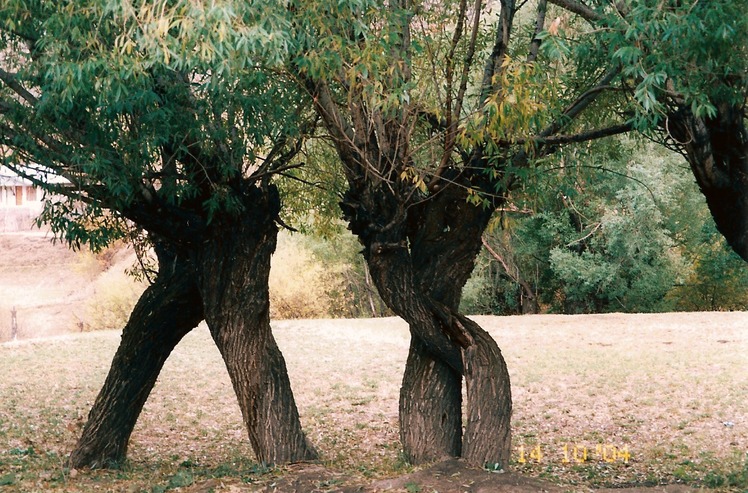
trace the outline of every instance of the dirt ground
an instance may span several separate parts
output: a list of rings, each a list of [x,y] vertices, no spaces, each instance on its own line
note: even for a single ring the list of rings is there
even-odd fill
[[[601,489],[596,490],[585,487],[574,488],[568,486],[560,487],[544,481],[512,472],[504,473],[493,473],[467,466],[462,460],[452,459],[436,464],[420,471],[390,479],[380,480],[367,484],[345,484],[349,481],[341,474],[332,472],[322,466],[313,464],[299,464],[285,468],[283,477],[269,484],[249,486],[223,481],[217,479],[194,485],[183,491],[190,493],[230,492],[297,493],[381,493],[385,492],[428,493],[583,493],[591,492],[610,493],[694,493],[700,490],[681,485],[669,485],[645,488]]]

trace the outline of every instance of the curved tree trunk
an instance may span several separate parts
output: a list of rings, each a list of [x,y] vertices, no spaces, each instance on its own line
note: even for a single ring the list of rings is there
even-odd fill
[[[222,356],[231,379],[257,460],[263,463],[283,463],[317,459],[317,453],[303,433],[283,357],[273,337],[270,327],[268,281],[271,257],[276,245],[277,229],[272,219],[279,210],[272,205],[278,200],[273,192],[269,198],[256,188],[256,197],[251,203],[252,207],[233,222],[215,225],[216,230],[200,254],[200,288],[205,309],[205,316],[212,336]]]
[[[490,217],[490,212],[467,205],[461,191],[455,194],[442,192],[411,212],[409,223],[386,221],[387,229],[361,228],[361,223],[353,222],[352,228],[366,247],[364,252],[374,281],[382,298],[392,310],[409,323],[412,339],[400,399],[401,436],[406,457],[413,462],[429,461],[446,456],[462,456],[475,465],[497,464],[506,468],[510,458],[510,439],[511,397],[508,371],[495,341],[475,323],[458,314],[461,289],[471,273],[481,244],[480,237]],[[362,209],[377,210],[387,206],[389,197],[362,194],[357,216],[360,221]],[[465,437],[460,444],[462,418],[459,410],[461,375],[466,378],[467,398],[467,417]]]
[[[493,339],[475,323],[424,294],[408,279],[412,273],[410,263],[397,260],[398,255],[381,251],[370,257],[370,267],[382,297],[394,311],[408,322],[414,342],[411,347],[401,393],[401,435],[406,456],[413,461],[430,460],[449,455],[460,455],[476,466],[499,464],[502,469],[508,466],[511,446],[510,440],[511,396],[508,372],[498,347]],[[455,445],[454,436],[459,436],[456,428],[461,421],[455,405],[458,379],[453,374],[465,376],[467,392],[465,434],[461,449]],[[440,363],[429,368],[430,359]],[[444,339],[449,340],[450,348],[444,348]],[[441,381],[431,381],[435,378],[445,379]]]
[[[268,282],[270,259],[276,244],[277,230],[272,219],[277,215],[279,203],[266,197],[257,188],[251,209],[234,222],[214,224],[209,241],[200,244],[189,259],[166,254],[161,247],[159,273],[154,284],[145,291],[135,308],[123,332],[122,340],[105,383],[95,403],[81,437],[70,457],[71,467],[116,467],[124,461],[129,438],[142,408],[166,359],[178,342],[204,318],[227,367],[257,460],[266,463],[286,463],[317,458],[317,453],[303,435],[284,360],[270,330]]]
[[[429,352],[419,337],[412,336],[400,393],[399,415],[400,423],[400,437],[406,459],[411,463],[416,464],[431,462],[450,457],[460,457],[462,449],[462,395],[461,391],[462,377],[460,373]]]
[[[506,364],[494,339],[476,323],[460,315],[461,321],[473,338],[474,344],[464,351],[466,392],[467,398],[466,406],[467,412],[465,431],[463,439],[463,457],[473,464],[496,469],[508,469],[511,453],[511,421],[512,406],[510,380]]]
[[[203,319],[202,304],[195,280],[195,272],[191,265],[181,258],[167,260],[163,254],[159,259],[159,272],[154,283],[145,290],[135,307],[123,331],[120,345],[114,357],[108,376],[90,412],[82,434],[69,458],[71,467],[117,467],[122,464],[126,456],[129,439],[139,415],[167,358],[179,341]]]
[[[748,130],[746,126],[745,108],[723,105],[718,108],[718,115],[712,119],[703,119],[695,117],[688,108],[683,108],[670,115],[666,130],[679,142],[678,147],[684,150],[692,171],[709,207],[718,229],[724,236],[729,244],[743,259],[748,261]]]
[[[462,289],[472,273],[482,242],[482,235],[492,215],[492,209],[467,204],[466,187],[449,186],[414,210],[410,222],[410,240],[417,284],[422,287],[430,298],[446,306],[468,334],[473,343],[462,351],[467,396],[465,429],[461,455],[474,464],[507,467],[511,451],[510,421],[512,408],[510,382],[506,364],[496,343],[478,324],[458,314]]]

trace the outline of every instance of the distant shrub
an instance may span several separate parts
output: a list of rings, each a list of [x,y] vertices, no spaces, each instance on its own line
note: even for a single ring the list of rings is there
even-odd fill
[[[95,282],[95,292],[86,304],[84,330],[95,330],[118,329],[123,328],[140,296],[146,287],[145,283],[139,282],[126,274],[119,268],[115,267],[100,275]]]
[[[377,293],[360,254],[360,246],[354,236],[346,231],[327,239],[311,235],[291,235],[282,233],[279,237],[278,247],[272,261],[270,280],[271,317],[278,319],[291,318],[351,318],[384,316],[390,314]]]
[[[292,237],[288,235],[280,235],[278,247],[273,257],[269,283],[270,291],[271,317],[275,319],[314,318],[330,317],[332,312],[330,292],[339,290],[339,281],[334,274],[326,270],[320,262],[315,259],[313,254],[298,237]]]

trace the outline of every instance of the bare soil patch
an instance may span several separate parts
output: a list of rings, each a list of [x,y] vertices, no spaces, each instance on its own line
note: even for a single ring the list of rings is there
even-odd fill
[[[269,484],[258,487],[250,487],[226,484],[215,480],[196,485],[186,491],[194,493],[204,493],[208,491],[261,491],[267,493],[283,492],[288,493],[382,493],[386,492],[471,493],[554,493],[583,492],[614,493],[618,492],[635,493],[695,493],[703,490],[676,484],[651,487],[638,487],[618,489],[594,489],[590,487],[576,487],[572,489],[514,472],[496,474],[469,466],[459,459],[450,459],[416,472],[367,484],[339,486],[334,486],[347,482],[346,478],[318,465],[302,465],[290,468],[287,474]]]

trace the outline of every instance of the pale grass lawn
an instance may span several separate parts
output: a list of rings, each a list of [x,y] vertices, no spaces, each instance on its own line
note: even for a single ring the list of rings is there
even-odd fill
[[[691,313],[687,314],[570,316],[476,317],[496,339],[508,363],[513,383],[515,462],[524,448],[526,463],[514,463],[517,470],[569,485],[616,485],[678,482],[721,487],[718,491],[744,491],[748,484],[748,313]],[[163,491],[213,477],[226,477],[248,486],[285,473],[285,469],[267,470],[254,463],[228,377],[204,326],[189,334],[170,358],[132,436],[128,464],[123,471],[72,473],[63,465],[107,371],[120,337],[114,331],[0,344],[0,491]],[[372,320],[306,320],[274,322],[275,333],[286,359],[304,427],[328,467],[362,479],[396,475],[411,470],[400,458],[397,427],[397,402],[401,375],[408,347],[407,326],[397,319]],[[632,457],[608,462],[595,455],[599,445],[610,461],[612,451],[626,448]],[[589,461],[575,463],[574,446],[580,459],[586,447]],[[570,463],[563,463],[565,445]],[[732,482],[743,487],[724,487]]]

